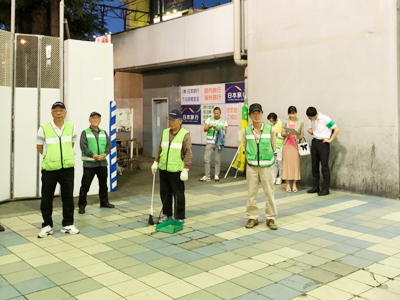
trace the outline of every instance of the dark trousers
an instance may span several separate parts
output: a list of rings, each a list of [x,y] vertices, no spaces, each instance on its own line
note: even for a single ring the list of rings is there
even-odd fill
[[[320,175],[320,171],[319,167],[321,163],[322,173],[323,177],[322,190],[329,190],[330,186],[330,172],[328,163],[329,159],[330,145],[329,143],[323,143],[322,140],[318,140],[314,138],[312,141],[311,154],[312,164],[313,186],[319,188]]]
[[[42,196],[40,208],[42,213],[43,220],[42,227],[49,225],[53,227],[52,213],[53,209],[53,204],[54,194],[57,183],[59,183],[61,187],[61,196],[63,211],[63,215],[62,226],[66,226],[73,225],[74,221],[74,205],[73,198],[74,176],[74,168],[65,168],[55,171],[50,171],[42,170]]]
[[[83,167],[84,171],[81,183],[81,187],[80,189],[78,206],[84,208],[86,207],[87,203],[87,194],[90,188],[92,182],[95,175],[97,175],[99,186],[99,192],[100,204],[104,204],[108,203],[108,189],[107,182],[108,170],[106,166],[102,167],[84,168]]]
[[[161,199],[163,203],[163,213],[169,217],[173,216],[172,204],[173,202],[172,195],[176,196],[177,201],[176,205],[175,218],[178,219],[185,219],[185,195],[184,193],[185,189],[184,182],[180,180],[180,172],[169,172],[165,170],[160,170],[160,193]]]

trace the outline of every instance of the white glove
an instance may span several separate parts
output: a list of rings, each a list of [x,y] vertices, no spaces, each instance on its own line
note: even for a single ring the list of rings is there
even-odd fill
[[[188,179],[188,175],[189,169],[185,168],[181,171],[180,178],[180,180],[183,181],[187,181]]]
[[[153,175],[157,172],[158,166],[158,161],[157,163],[156,161],[152,164],[151,169]]]

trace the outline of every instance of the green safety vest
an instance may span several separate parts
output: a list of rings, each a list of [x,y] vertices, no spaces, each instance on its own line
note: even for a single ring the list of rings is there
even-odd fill
[[[272,126],[270,125],[264,124],[259,143],[257,144],[255,137],[251,129],[251,124],[245,128],[246,138],[246,158],[247,162],[250,166],[261,167],[268,167],[274,164],[274,152],[271,145],[271,130]]]
[[[274,129],[276,133],[281,133],[282,131],[282,121],[280,121],[280,122],[274,125]],[[276,137],[276,148],[278,149],[282,148],[283,144],[283,139],[284,138]]]
[[[89,128],[85,130],[88,143],[88,147],[91,152],[95,155],[104,154],[107,143],[107,138],[106,134],[104,130],[100,130],[99,132],[98,141],[90,128]],[[96,162],[96,160],[92,157],[87,157],[82,151],[82,160],[85,161],[92,162]],[[102,159],[105,160],[106,158]]]
[[[170,128],[168,128],[163,131],[161,146],[162,150],[160,155],[159,166],[159,170],[166,170],[169,172],[178,172],[184,169],[184,162],[181,157],[181,151],[184,138],[188,131],[182,128],[178,132],[170,144],[169,140],[169,136]]]
[[[49,171],[53,171],[58,170],[64,168],[70,168],[75,166],[75,154],[72,147],[73,123],[65,122],[63,131],[61,137],[57,135],[52,126],[50,122],[42,126],[44,132],[46,147],[46,153],[43,159],[42,164],[42,169]]]
[[[214,117],[210,117],[210,121],[209,125],[216,126],[220,131],[223,127],[226,119],[220,118],[217,122]],[[207,140],[210,141],[216,140],[215,139],[216,135],[216,131],[212,128],[210,128],[207,132]]]

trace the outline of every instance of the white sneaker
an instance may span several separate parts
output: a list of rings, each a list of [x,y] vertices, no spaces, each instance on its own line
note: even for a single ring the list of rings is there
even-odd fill
[[[202,181],[211,181],[211,178],[206,176],[207,175],[204,176],[198,180]]]
[[[281,178],[277,178],[276,183],[276,185],[278,185],[282,184],[282,179]]]
[[[180,223],[184,223],[184,219],[178,219],[177,221],[182,222]]]
[[[46,225],[48,226],[42,228],[38,235],[38,238],[42,238],[47,237],[47,236],[52,234],[53,232],[53,230],[51,226],[50,225]]]
[[[159,218],[158,223],[162,223],[168,221],[166,220],[171,220],[172,218],[173,217],[168,217],[168,216],[164,214]]]
[[[278,179],[274,178],[273,179],[273,184],[276,184],[276,180]]]
[[[62,233],[77,234],[80,232],[74,225],[68,225],[70,226],[65,226],[60,230]]]
[[[220,180],[218,175],[215,175],[214,179],[215,181],[219,181]]]

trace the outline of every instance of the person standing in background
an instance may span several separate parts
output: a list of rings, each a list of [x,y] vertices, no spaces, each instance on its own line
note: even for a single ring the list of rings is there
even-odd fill
[[[283,138],[281,134],[282,130],[282,122],[275,113],[274,114],[273,112],[268,115],[268,119],[274,127],[276,138],[276,148],[274,156],[275,161],[274,166],[274,174],[273,176],[274,184],[280,185],[282,182],[282,154]]]

